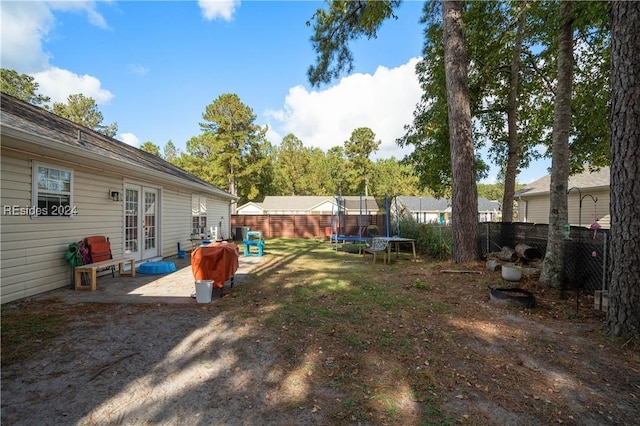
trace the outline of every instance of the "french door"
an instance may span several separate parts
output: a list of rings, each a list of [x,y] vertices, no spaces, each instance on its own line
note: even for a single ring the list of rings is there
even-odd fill
[[[157,257],[159,252],[158,247],[159,242],[158,199],[158,189],[134,185],[125,185],[125,198],[124,202],[125,216],[125,252],[128,257],[133,257],[137,260],[143,260]]]

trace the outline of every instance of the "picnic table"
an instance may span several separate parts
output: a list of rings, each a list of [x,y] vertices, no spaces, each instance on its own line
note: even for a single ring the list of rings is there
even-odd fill
[[[379,239],[387,242],[387,253],[386,260],[389,264],[391,261],[391,254],[395,245],[396,257],[397,259],[399,256],[400,244],[411,244],[414,263],[417,259],[415,244],[415,239],[405,238],[400,237],[396,236],[390,237],[375,237],[372,239]]]

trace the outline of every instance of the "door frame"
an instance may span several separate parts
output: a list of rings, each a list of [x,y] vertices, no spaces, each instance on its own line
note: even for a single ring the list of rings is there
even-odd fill
[[[138,261],[152,259],[161,255],[161,240],[160,199],[161,189],[158,187],[151,186],[135,182],[125,182],[124,187],[123,218],[123,251],[127,257],[133,257]],[[137,242],[136,240],[137,251],[133,252],[127,252],[127,190],[133,190],[137,191],[137,205],[138,207],[136,225],[137,231]],[[152,250],[145,249],[146,235],[144,221],[146,213],[145,210],[145,194],[150,192],[155,194],[155,246]]]

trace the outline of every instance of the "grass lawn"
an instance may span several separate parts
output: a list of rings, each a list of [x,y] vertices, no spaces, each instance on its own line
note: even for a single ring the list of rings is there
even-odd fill
[[[338,423],[409,424],[452,424],[470,421],[482,424],[557,422],[573,423],[597,408],[602,414],[614,409],[615,395],[603,395],[598,400],[584,385],[602,374],[619,376],[619,385],[640,398],[640,382],[632,383],[624,371],[632,371],[636,380],[640,378],[640,359],[636,348],[607,338],[602,331],[604,313],[594,310],[593,298],[581,296],[576,310],[576,297],[561,301],[558,293],[532,280],[523,280],[518,285],[535,293],[538,306],[528,309],[499,305],[489,300],[488,286],[504,287],[500,272],[487,272],[483,263],[460,265],[423,259],[413,262],[409,253],[402,254],[389,265],[346,250],[334,251],[329,244],[312,241],[279,239],[267,241],[269,260],[255,275],[240,295],[248,305],[239,315],[256,315],[267,334],[275,338],[291,392],[302,400],[310,397]],[[560,369],[567,382],[559,384],[553,380]],[[601,348],[608,353],[595,354],[592,347]],[[634,396],[629,401],[640,408]]]
[[[287,404],[279,408],[286,411],[310,410],[318,413],[323,424],[424,425],[470,424],[632,424],[640,413],[640,357],[637,345],[612,339],[603,332],[604,313],[594,310],[593,298],[583,295],[562,300],[557,292],[527,278],[517,284],[536,295],[536,307],[528,309],[497,304],[489,299],[488,286],[504,287],[500,272],[487,272],[483,263],[458,265],[421,258],[415,263],[407,252],[388,265],[348,250],[335,251],[330,244],[313,240],[267,239],[263,262],[233,290],[232,298],[208,308],[225,315],[234,323],[260,330],[260,340],[268,343],[276,358],[268,391]],[[65,311],[21,314],[15,310],[2,311],[2,364],[17,357],[28,357],[31,348],[23,344],[35,335],[40,343],[48,338],[41,324],[53,322],[56,330],[63,330]]]

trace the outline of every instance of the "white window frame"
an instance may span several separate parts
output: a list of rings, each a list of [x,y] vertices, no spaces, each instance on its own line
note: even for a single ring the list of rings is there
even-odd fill
[[[208,231],[207,228],[208,225],[207,220],[207,197],[204,195],[196,194],[192,194],[192,208],[191,229],[192,237],[202,237],[206,236]],[[199,225],[197,230],[194,226],[194,222],[195,218],[198,218]]]
[[[74,170],[56,165],[38,162],[32,162],[32,203],[29,215],[33,218],[71,218],[77,214],[77,210],[73,202],[74,178]],[[59,173],[69,173],[69,190],[66,191],[54,188],[42,189],[38,186],[39,170],[43,168],[55,171]],[[68,204],[45,206],[39,205],[39,199],[41,194],[49,194],[55,196],[61,196],[68,197]]]

